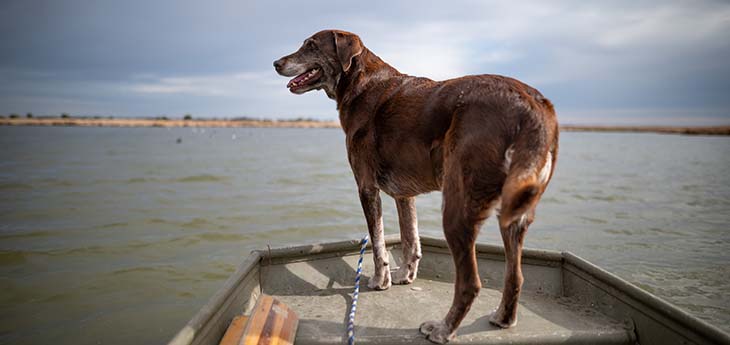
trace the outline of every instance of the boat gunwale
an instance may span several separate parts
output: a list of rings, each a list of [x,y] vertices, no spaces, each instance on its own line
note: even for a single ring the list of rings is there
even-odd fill
[[[342,241],[283,247],[276,248],[253,250],[261,256],[262,263],[266,263],[266,260],[281,259],[289,259],[293,260],[300,257],[306,257],[313,255],[335,253],[353,253],[358,251],[360,247],[360,240],[346,240]],[[523,259],[536,260],[538,264],[553,266],[562,263],[563,259],[562,253],[558,251],[525,248],[523,251]],[[502,246],[477,242],[476,247],[477,255],[481,254],[494,255],[497,260],[503,261],[504,249]],[[448,246],[445,240],[434,237],[426,236],[420,236],[421,243],[422,247],[442,248],[448,250]],[[393,246],[401,243],[399,234],[384,235],[386,246]],[[372,247],[370,242],[367,247]]]
[[[660,320],[645,311],[640,310],[634,306],[634,301],[649,309],[653,312],[691,330],[695,334],[700,335],[707,340],[724,344],[730,344],[730,334],[726,333],[719,328],[705,321],[650,293],[606,270],[568,251],[563,251],[562,255],[564,259],[563,269],[576,275],[585,281],[587,279],[580,274],[582,273],[606,285],[600,286],[591,282],[588,283],[635,309],[657,322],[665,324],[664,320]],[[626,296],[620,296],[605,288],[607,286]],[[575,272],[576,268],[581,272]]]
[[[571,265],[607,286],[616,290],[635,300],[655,313],[688,328],[693,329],[707,339],[723,343],[730,344],[730,335],[713,325],[696,317],[660,298],[568,251],[560,251],[525,248],[523,252],[523,260],[530,264],[548,266],[558,266],[572,273],[577,274]],[[341,252],[356,252],[359,248],[360,240],[347,240],[343,241],[297,246],[292,246],[273,249],[258,252],[262,259],[293,259],[314,255]],[[476,243],[477,255],[482,254],[498,256],[503,262],[504,247],[498,245],[483,243]],[[445,239],[427,236],[420,236],[422,247],[427,251],[427,247],[449,249]],[[397,233],[385,236],[386,246],[390,246],[400,244],[400,237]],[[603,286],[595,286],[605,292],[625,303],[630,304],[626,299],[611,292]],[[663,323],[662,321],[652,317],[656,322]]]
[[[705,339],[719,344],[730,344],[730,336],[719,328],[686,312],[656,296],[568,251],[559,251],[524,248],[523,259],[529,260],[531,265],[558,266],[561,270],[570,272],[590,284],[600,289],[632,308],[671,329],[671,326],[636,307],[622,296],[617,296],[605,287],[612,288],[632,299],[656,314],[679,324]],[[303,258],[323,254],[337,254],[346,255],[359,251],[360,240],[346,240],[342,241],[253,250],[240,266],[202,308],[170,342],[169,345],[190,344],[198,332],[211,321],[217,310],[229,299],[236,286],[258,265],[272,264],[272,259],[284,259],[288,262]],[[476,243],[477,254],[484,254],[503,261],[504,247],[492,244]],[[425,250],[429,247],[435,248],[448,249],[446,241],[436,237],[420,236],[421,243]],[[385,235],[386,247],[401,244],[399,234]],[[606,286],[600,286],[588,281],[582,273]]]
[[[253,250],[231,275],[213,295],[186,324],[171,340],[167,345],[175,345],[192,344],[196,337],[210,322],[214,321],[216,315],[220,310],[231,298],[236,298],[233,294],[236,290],[237,286],[242,283],[257,266],[260,266],[261,258],[257,251]],[[260,277],[257,277],[259,287],[260,285]]]

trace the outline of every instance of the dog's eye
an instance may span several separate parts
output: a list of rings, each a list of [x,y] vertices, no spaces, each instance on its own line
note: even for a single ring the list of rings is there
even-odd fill
[[[310,40],[309,39],[306,43],[307,46],[310,47],[316,47],[316,45],[314,41]]]

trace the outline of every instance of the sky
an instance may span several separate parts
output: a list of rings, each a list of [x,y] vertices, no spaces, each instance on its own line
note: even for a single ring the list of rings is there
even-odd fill
[[[188,113],[196,117],[254,117],[274,119],[308,117],[326,120],[337,119],[336,104],[320,91],[297,96],[286,90],[287,78],[276,75],[271,62],[298,49],[303,40],[319,30],[336,28],[357,33],[369,49],[403,73],[441,80],[469,74],[497,74],[511,76],[537,88],[553,102],[563,124],[593,124],[730,125],[730,1],[572,1],[357,1],[203,1],[1,0],[0,5],[0,114],[52,115],[157,116],[180,117]]]

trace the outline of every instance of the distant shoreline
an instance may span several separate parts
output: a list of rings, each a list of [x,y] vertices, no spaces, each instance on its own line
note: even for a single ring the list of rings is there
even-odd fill
[[[89,118],[85,117],[51,118],[42,117],[44,118],[4,118],[0,119],[0,126],[75,126],[98,127],[244,127],[267,128],[340,128],[339,122],[333,121],[291,120],[267,120],[245,119],[241,120],[233,119],[226,119],[222,120],[218,119],[211,120],[203,119],[151,119],[129,118]]]
[[[704,126],[700,127],[682,126],[597,126],[588,126],[566,125],[561,127],[561,131],[572,132],[640,132],[649,133],[672,134],[697,135],[713,135],[726,136],[730,135],[730,126]]]
[[[115,118],[61,117],[23,118],[0,118],[0,126],[72,126],[95,127],[241,127],[264,128],[340,128],[339,121],[293,120],[267,120],[245,119],[241,120],[233,119],[227,120],[185,119],[157,119]],[[730,126],[707,126],[699,127],[681,126],[590,126],[566,125],[561,127],[561,131],[572,132],[647,132],[669,134],[702,135],[721,135],[726,136],[730,135]]]

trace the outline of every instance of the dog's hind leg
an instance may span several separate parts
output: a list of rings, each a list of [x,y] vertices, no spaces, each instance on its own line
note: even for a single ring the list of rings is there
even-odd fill
[[[522,247],[528,227],[534,220],[535,208],[551,177],[555,163],[557,151],[557,136],[554,143],[549,148],[544,145],[547,139],[540,139],[546,137],[545,130],[539,127],[530,128],[517,139],[509,172],[502,189],[502,199],[501,212],[499,216],[499,226],[505,249],[505,260],[506,258],[504,289],[499,307],[489,318],[491,323],[504,329],[516,325],[518,302],[523,282],[521,266]]]
[[[523,281],[521,266],[522,247],[527,230],[534,218],[534,212],[530,211],[511,223],[500,225],[500,231],[504,243],[506,263],[505,264],[505,278],[502,298],[499,307],[490,317],[489,322],[501,328],[506,328],[514,326],[517,321],[517,307]]]
[[[468,312],[479,293],[481,284],[477,268],[475,245],[480,226],[487,217],[499,198],[498,187],[481,185],[469,176],[453,176],[446,180],[443,193],[444,201],[443,223],[445,237],[452,255],[456,270],[455,289],[452,304],[444,320],[424,322],[419,329],[430,341],[443,344],[452,339],[455,335],[456,330]]]
[[[396,204],[399,218],[400,232],[402,247],[402,262],[400,268],[393,275],[393,284],[410,284],[416,279],[419,262],[422,256],[419,236],[418,235],[417,215],[415,201],[415,197],[408,197],[406,198],[396,198]]]

